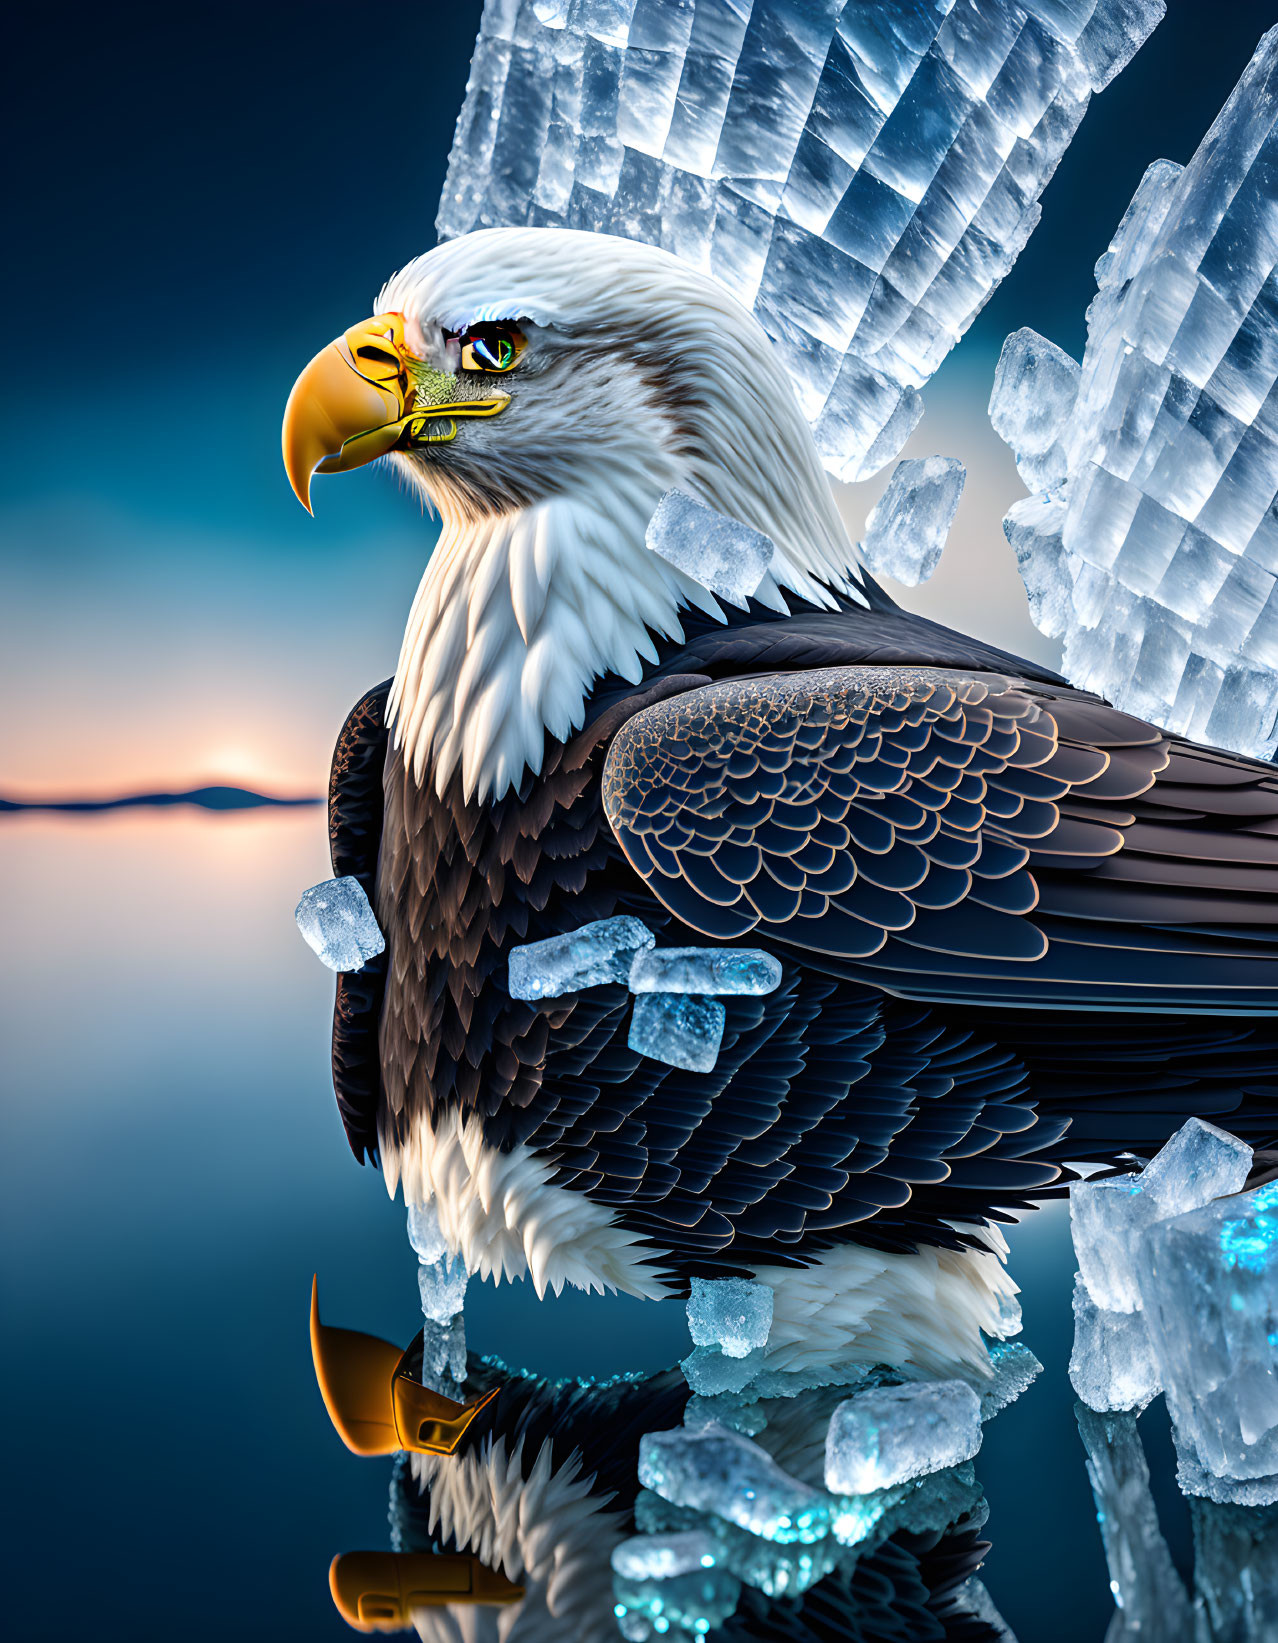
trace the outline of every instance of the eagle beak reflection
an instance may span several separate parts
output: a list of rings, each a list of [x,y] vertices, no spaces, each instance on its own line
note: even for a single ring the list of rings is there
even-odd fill
[[[292,488],[307,511],[311,513],[310,487],[313,474],[349,471],[396,450],[445,443],[455,438],[457,419],[492,417],[510,402],[507,394],[458,401],[447,396],[457,379],[421,366],[405,350],[403,317],[394,314],[375,316],[352,327],[313,358],[295,382],[285,409],[282,433],[283,460]]]
[[[454,1454],[472,1421],[498,1396],[498,1387],[464,1406],[420,1384],[405,1369],[412,1348],[401,1353],[392,1343],[363,1333],[324,1325],[320,1320],[316,1279],[312,1287],[310,1329],[313,1364],[323,1400],[337,1433],[352,1452],[365,1457],[404,1451],[442,1455]]]

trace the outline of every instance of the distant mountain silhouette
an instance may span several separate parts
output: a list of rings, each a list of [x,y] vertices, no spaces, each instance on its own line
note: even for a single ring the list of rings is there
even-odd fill
[[[320,805],[323,801],[321,797],[281,798],[234,786],[205,786],[179,792],[165,792],[129,795],[107,799],[11,799],[0,796],[0,813],[31,811],[74,813],[95,813],[135,807],[163,808],[186,805],[217,812],[262,808],[290,808]]]

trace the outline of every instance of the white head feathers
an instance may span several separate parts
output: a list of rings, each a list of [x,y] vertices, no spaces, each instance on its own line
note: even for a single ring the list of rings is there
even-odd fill
[[[712,595],[644,547],[645,528],[660,495],[674,487],[771,537],[777,553],[756,598],[784,612],[783,589],[829,605],[831,587],[856,593],[855,560],[794,392],[761,327],[718,283],[653,246],[565,229],[483,230],[441,246],[393,277],[379,297],[378,312],[402,312],[409,346],[437,368],[447,360],[444,333],[499,319],[521,322],[530,342],[516,369],[500,380],[511,404],[496,418],[461,422],[454,442],[391,457],[442,518],[442,532],[413,605],[390,700],[395,735],[414,778],[441,791],[458,770],[468,799],[493,800],[542,762],[546,732],[563,739],[580,726],[590,684],[608,671],[636,681],[655,654],[651,635],[680,638],[680,605],[723,616]]]

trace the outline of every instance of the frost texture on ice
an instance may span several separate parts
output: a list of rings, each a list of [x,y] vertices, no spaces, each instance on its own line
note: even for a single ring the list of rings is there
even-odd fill
[[[466,1377],[466,1344],[463,1312],[468,1280],[466,1268],[461,1256],[451,1256],[441,1230],[434,1202],[408,1206],[408,1238],[419,1259],[418,1280],[424,1323],[422,1339],[423,1356],[422,1383],[449,1396],[454,1395]]]
[[[1274,171],[1278,163],[1278,30],[1271,30],[1188,167],[1160,160],[1150,167],[1097,270],[1098,292],[1088,311],[1088,335],[1073,412],[1047,429],[1019,386],[1028,354],[1060,354],[1041,339],[1020,331],[1006,344],[990,411],[1039,495],[1015,504],[1005,521],[1038,627],[1064,640],[1064,670],[1073,682],[1177,733],[1266,758],[1278,747],[1278,393],[1278,217],[1273,208]],[[1049,420],[1064,408],[1061,383],[1049,394]]]
[[[713,1421],[702,1427],[644,1434],[640,1442],[639,1481],[670,1503],[712,1513],[760,1537],[783,1544],[818,1541],[829,1532],[829,1502],[823,1492],[788,1475],[769,1454],[750,1439]]]
[[[759,319],[786,364],[828,470],[844,480],[868,477],[896,456],[922,412],[919,391],[1015,261],[1039,217],[1038,199],[1091,99],[1130,59],[1163,15],[1163,0],[986,0],[977,8],[936,0],[817,0],[801,5],[759,0],[487,0],[437,221],[442,239],[499,224],[556,225],[611,233],[656,244],[720,279]]]
[[[652,949],[637,954],[630,973],[629,986],[634,993],[663,992],[720,995],[742,994],[763,995],[773,992],[781,981],[782,966],[776,958],[759,949],[687,947]]]
[[[307,943],[327,967],[339,973],[357,972],[371,958],[385,950],[385,941],[362,886],[355,877],[344,876],[307,888],[294,911],[297,925]]]
[[[1195,1643],[1267,1643],[1278,1636],[1278,1508],[1245,1509],[1195,1498],[1190,1501],[1194,1546],[1194,1580],[1198,1626]]]
[[[1072,1183],[1070,1191],[1071,1231],[1082,1277],[1096,1305],[1114,1312],[1135,1312],[1141,1303],[1133,1262],[1140,1232],[1155,1222],[1205,1205],[1215,1198],[1241,1190],[1253,1161],[1250,1146],[1225,1131],[1198,1118],[1189,1119],[1140,1173],[1104,1180]]]
[[[989,1350],[992,1378],[980,1391],[980,1417],[983,1422],[988,1421],[1018,1399],[1042,1371],[1043,1365],[1023,1343],[1002,1341]]]
[[[1076,1415],[1087,1456],[1087,1467],[1117,1610],[1106,1634],[1106,1643],[1187,1643],[1194,1635],[1188,1599],[1161,1531],[1150,1487],[1148,1466],[1134,1413],[1098,1414],[1078,1404]]]
[[[717,1397],[723,1394],[741,1392],[752,1382],[762,1366],[764,1355],[761,1349],[756,1348],[741,1355],[729,1355],[712,1346],[697,1345],[689,1356],[682,1361],[680,1366],[691,1390],[700,1397]]]
[[[1144,1316],[1140,1311],[1125,1313],[1098,1308],[1080,1274],[1076,1279],[1073,1301],[1075,1336],[1068,1372],[1076,1394],[1090,1409],[1101,1411],[1140,1411],[1162,1390]]]
[[[708,1280],[692,1277],[687,1312],[690,1333],[695,1346],[716,1347],[729,1358],[744,1359],[751,1350],[765,1347],[771,1327],[774,1305],[774,1291],[769,1285],[739,1278]]]
[[[508,962],[508,986],[511,998],[530,1000],[555,997],[593,986],[615,983],[626,984],[636,952],[653,945],[656,939],[636,917],[621,916],[586,924],[577,930],[511,949]]]
[[[915,586],[931,577],[938,564],[964,488],[966,469],[957,459],[935,456],[898,462],[887,487],[868,516],[860,551],[871,572],[887,575],[907,586]]]
[[[825,1478],[828,1489],[841,1494],[864,1494],[961,1463],[978,1453],[981,1442],[981,1410],[978,1396],[965,1382],[953,1380],[868,1389],[835,1407],[826,1436]]]
[[[675,1067],[693,1071],[710,1071],[715,1067],[726,1018],[723,1005],[714,1000],[694,994],[645,992],[636,995],[628,1039],[629,1047],[637,1052]]]
[[[995,431],[1013,451],[1021,480],[1033,491],[1049,491],[1067,478],[1067,462],[1061,441],[1077,402],[1080,365],[1054,344],[1026,327],[1007,337],[997,365],[988,414]]]
[[[1141,1240],[1136,1263],[1140,1292],[1175,1431],[1182,1487],[1188,1492],[1253,1506],[1278,1502],[1278,1185],[1276,1181],[1153,1225]]]
[[[744,610],[769,568],[776,549],[768,536],[703,505],[679,490],[664,493],[646,528],[647,548],[726,602]]]

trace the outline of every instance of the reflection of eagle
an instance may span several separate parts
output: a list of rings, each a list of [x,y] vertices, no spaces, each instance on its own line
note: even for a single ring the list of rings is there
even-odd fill
[[[387,937],[385,960],[339,983],[335,1037],[336,1092],[350,1139],[414,1199],[435,1193],[444,1231],[473,1270],[661,1295],[700,1275],[752,1268],[778,1287],[778,1322],[795,1338],[833,1327],[915,1334],[967,1357],[996,1325],[1003,1280],[980,1226],[990,1206],[1016,1206],[1058,1176],[1055,1160],[1149,1149],[1193,1112],[1267,1139],[1278,1113],[1278,783],[1271,769],[1167,737],[1028,663],[901,611],[857,569],[802,414],[760,328],[715,282],[647,246],[564,230],[482,232],[437,248],[390,281],[373,318],[321,353],[295,386],[285,425],[285,462],[304,501],[313,475],[386,455],[443,519],[390,684],[360,702],[339,738],[330,804],[335,871],[363,879]],[[776,953],[785,975],[772,996],[730,999],[720,1062],[710,1074],[680,1072],[627,1049],[628,995],[620,986],[526,1004],[504,989],[509,949],[620,912],[638,914],[665,943],[748,942]],[[655,502],[673,486],[771,537],[777,555],[747,612],[731,611],[644,546]]]
[[[455,1456],[402,1455],[397,1462],[391,1493],[391,1526],[397,1553],[439,1563],[464,1557],[523,1589],[523,1600],[498,1609],[462,1599],[415,1610],[412,1621],[424,1643],[470,1643],[571,1638],[577,1643],[610,1643],[618,1637],[611,1558],[621,1541],[634,1535],[639,1443],[644,1431],[663,1431],[680,1424],[689,1389],[677,1371],[598,1384],[552,1383],[471,1357],[467,1381],[472,1390],[501,1392],[467,1432]],[[940,1529],[901,1528],[855,1553],[839,1556],[835,1567],[800,1596],[769,1597],[749,1583],[725,1605],[729,1616],[712,1634],[726,1643],[816,1643],[835,1638],[851,1643],[953,1639],[955,1643],[989,1643],[1006,1634],[969,1611],[967,1582],[989,1550],[981,1535],[985,1504],[974,1487],[967,1500],[956,1490],[948,1521]],[[840,1388],[762,1404],[769,1424],[754,1440],[791,1476],[823,1488],[824,1437],[832,1407],[848,1390]],[[678,1515],[685,1528],[714,1530],[714,1518],[686,1510]],[[762,1570],[777,1550],[760,1541],[752,1563]],[[357,1593],[348,1586],[347,1613],[355,1612]]]

